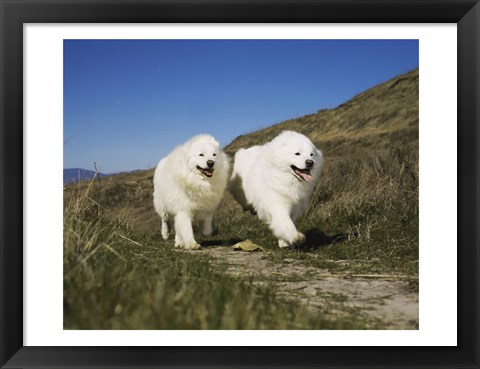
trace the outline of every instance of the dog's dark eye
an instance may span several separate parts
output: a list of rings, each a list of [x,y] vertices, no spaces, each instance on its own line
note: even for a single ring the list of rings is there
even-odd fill
[[[297,156],[299,156],[301,154],[298,152],[294,154]]]
[[[310,156],[313,156],[313,153],[311,153]]]
[[[213,156],[216,156],[216,153],[214,153]]]
[[[204,155],[205,154],[200,154],[198,155],[203,157]]]

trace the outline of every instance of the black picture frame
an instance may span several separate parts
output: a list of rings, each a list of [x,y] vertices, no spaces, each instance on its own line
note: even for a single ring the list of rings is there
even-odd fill
[[[0,367],[8,368],[256,368],[479,368],[479,224],[479,104],[480,6],[477,0],[320,0],[314,1],[276,0],[266,1],[204,0],[188,1],[182,0],[96,1],[74,0],[0,0],[1,30],[0,121],[0,289]],[[28,23],[158,23],[163,22],[206,23],[457,23],[458,39],[458,271],[458,346],[452,347],[23,347],[23,340],[23,58],[23,24]]]

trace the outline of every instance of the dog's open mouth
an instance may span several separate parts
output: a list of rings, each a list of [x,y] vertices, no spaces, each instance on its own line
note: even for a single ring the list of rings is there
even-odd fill
[[[309,169],[300,169],[293,165],[291,167],[294,173],[298,179],[310,182],[312,179],[311,170]]]
[[[202,168],[198,166],[197,167],[197,168],[201,173],[207,177],[212,177],[214,170],[214,168]]]

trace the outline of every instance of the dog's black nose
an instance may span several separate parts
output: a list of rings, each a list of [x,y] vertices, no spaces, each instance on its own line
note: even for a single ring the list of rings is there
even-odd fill
[[[309,159],[305,161],[306,166],[309,167],[313,166],[314,162],[311,160]]]
[[[212,160],[208,160],[207,162],[207,166],[210,168],[214,166],[214,161]]]

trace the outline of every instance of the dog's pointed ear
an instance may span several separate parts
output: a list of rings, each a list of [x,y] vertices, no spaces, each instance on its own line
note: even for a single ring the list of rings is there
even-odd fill
[[[215,145],[220,147],[220,145],[218,141],[212,136],[209,135],[209,142]]]
[[[281,133],[272,140],[272,141],[276,141],[277,144],[278,142],[278,147],[283,147],[288,144],[288,143],[291,138],[291,131],[284,131]]]

